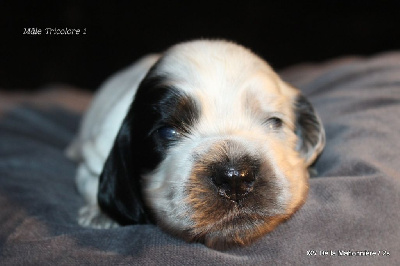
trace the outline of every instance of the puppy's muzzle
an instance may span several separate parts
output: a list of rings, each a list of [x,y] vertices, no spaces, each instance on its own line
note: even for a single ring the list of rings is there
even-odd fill
[[[221,163],[217,163],[212,167],[213,169],[211,176],[211,180],[218,190],[218,194],[222,197],[233,201],[238,202],[247,196],[252,191],[253,187],[259,167],[256,163],[252,162],[245,158],[241,158],[235,162]]]
[[[224,140],[213,143],[210,148],[201,155],[193,173],[201,180],[205,178],[209,181],[204,183],[212,191],[217,192],[220,200],[227,200],[238,203],[243,200],[252,193],[253,189],[257,183],[260,175],[261,163],[260,156],[256,153],[248,151],[250,150],[241,141],[229,139],[231,140]]]

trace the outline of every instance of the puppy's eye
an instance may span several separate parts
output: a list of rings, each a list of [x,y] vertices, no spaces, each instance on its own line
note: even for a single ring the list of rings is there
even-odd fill
[[[265,123],[269,129],[274,130],[280,129],[282,127],[283,123],[282,119],[281,119],[277,117],[272,117],[268,119],[267,120]]]
[[[177,140],[180,136],[181,135],[179,132],[179,131],[172,127],[166,126],[159,128],[157,131],[158,136],[163,140],[168,141],[172,141]]]

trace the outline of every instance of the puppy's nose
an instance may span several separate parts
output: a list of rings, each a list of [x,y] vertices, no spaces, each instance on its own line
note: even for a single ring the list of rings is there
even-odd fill
[[[248,193],[252,191],[255,180],[255,172],[252,167],[248,166],[234,167],[236,166],[227,166],[223,167],[217,167],[220,168],[216,170],[213,175],[212,180],[218,189],[218,192],[221,196],[234,201],[238,201],[244,198]]]

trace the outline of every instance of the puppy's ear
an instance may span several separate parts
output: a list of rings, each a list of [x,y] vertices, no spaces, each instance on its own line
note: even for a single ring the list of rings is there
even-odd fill
[[[296,96],[294,105],[296,118],[296,134],[298,137],[297,149],[305,160],[308,167],[315,161],[318,156],[322,151],[325,145],[325,132],[322,124],[320,119],[318,115],[309,101],[301,94]]]
[[[150,222],[144,207],[139,174],[134,169],[134,162],[132,132],[132,110],[130,110],[124,120],[120,129],[108,158],[105,163],[100,179],[99,183],[98,202],[102,210],[108,215],[122,225],[131,224],[141,224]]]

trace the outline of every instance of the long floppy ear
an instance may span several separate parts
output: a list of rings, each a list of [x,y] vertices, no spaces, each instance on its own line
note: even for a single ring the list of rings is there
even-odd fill
[[[123,122],[119,132],[115,140],[114,145],[107,159],[100,177],[98,196],[98,202],[102,210],[121,225],[132,224],[138,224],[149,223],[150,219],[148,213],[145,209],[142,197],[140,175],[135,170],[133,164],[135,158],[132,152],[133,146],[132,133],[133,113],[130,109]]]
[[[315,161],[322,151],[325,145],[325,133],[323,125],[318,115],[309,101],[301,94],[296,96],[294,107],[295,108],[296,120],[296,134],[298,137],[297,149],[305,160],[308,167]]]
[[[121,225],[151,223],[153,222],[150,212],[145,206],[142,191],[142,172],[143,168],[150,169],[156,164],[151,159],[156,157],[150,148],[149,141],[146,137],[152,126],[156,118],[154,117],[153,106],[149,103],[149,99],[152,95],[146,98],[147,94],[155,84],[152,83],[153,79],[146,79],[156,66],[159,59],[159,55],[147,57],[146,61],[140,62],[135,66],[138,74],[134,77],[141,79],[131,104],[117,134],[112,148],[104,165],[103,170],[100,176],[98,193],[97,198],[101,210],[116,221]]]

